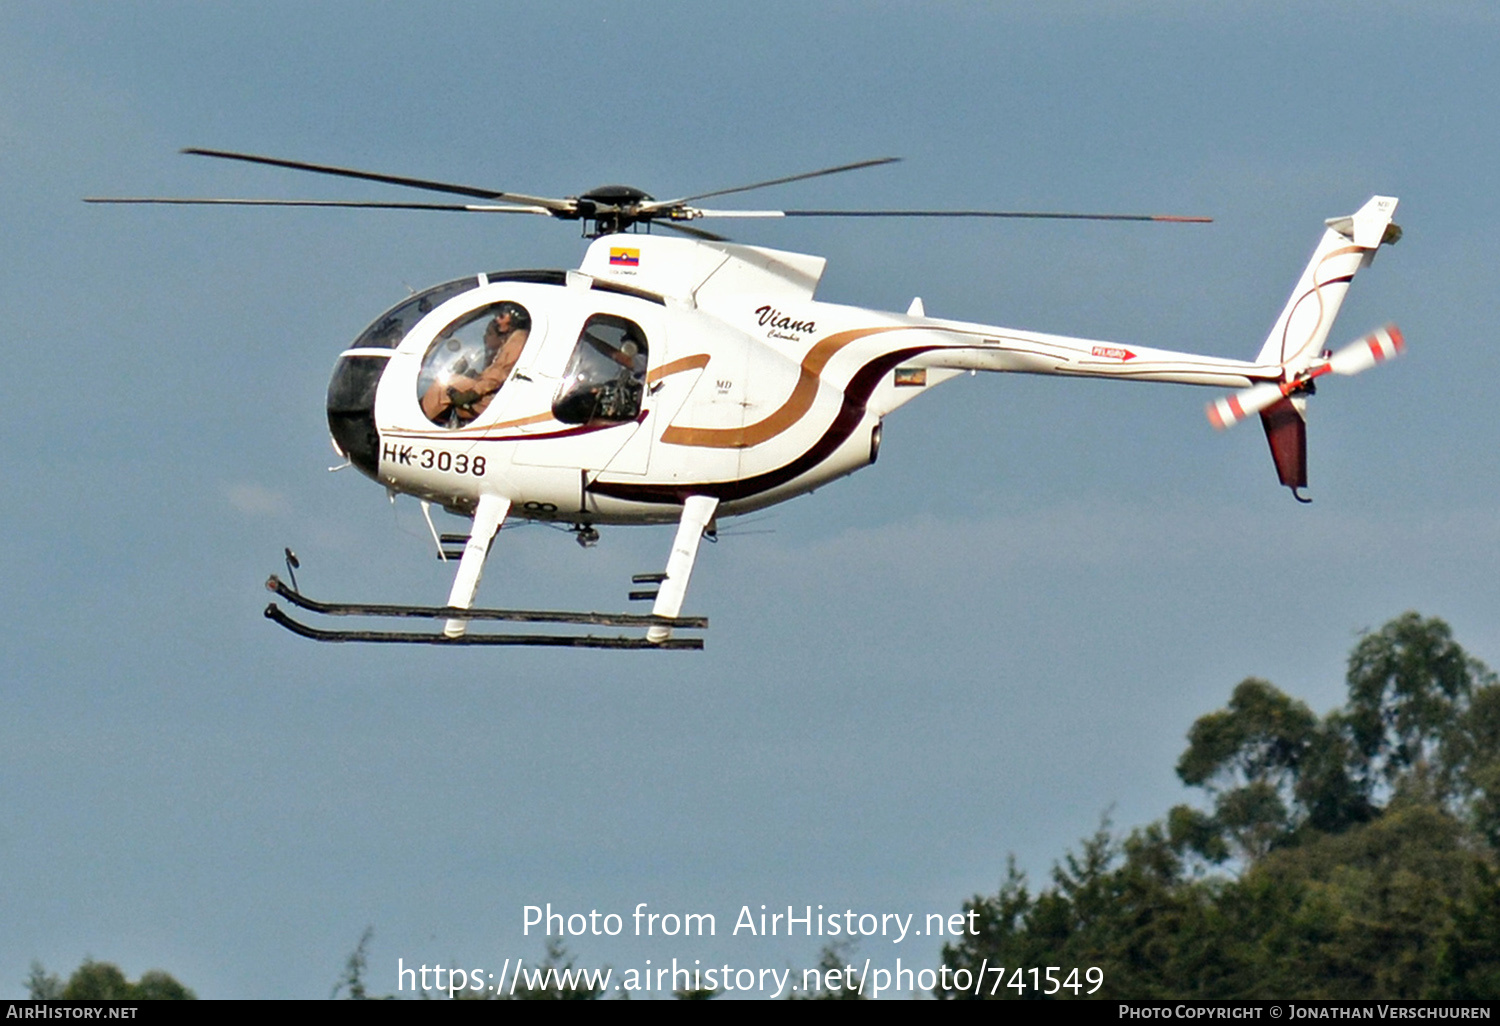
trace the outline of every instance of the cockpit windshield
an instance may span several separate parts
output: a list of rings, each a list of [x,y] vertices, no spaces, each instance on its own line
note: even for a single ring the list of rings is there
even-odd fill
[[[355,340],[350,348],[396,348],[411,328],[429,312],[452,297],[479,286],[482,282],[478,276],[472,276],[431,287],[408,298],[379,317]]]

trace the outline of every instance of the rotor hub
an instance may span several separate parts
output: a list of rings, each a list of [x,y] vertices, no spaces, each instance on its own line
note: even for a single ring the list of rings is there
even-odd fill
[[[650,214],[642,215],[640,204],[650,202],[655,198],[636,187],[616,184],[597,187],[577,197],[577,213],[582,219],[593,222],[592,236],[611,234],[624,231],[639,221],[651,219]]]

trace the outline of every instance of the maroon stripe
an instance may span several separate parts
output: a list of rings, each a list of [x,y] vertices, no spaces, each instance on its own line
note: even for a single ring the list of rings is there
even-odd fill
[[[714,496],[722,502],[742,500],[776,488],[813,469],[829,457],[850,437],[865,415],[869,398],[885,374],[901,363],[940,346],[924,346],[905,349],[886,354],[863,366],[853,377],[844,391],[841,409],[823,436],[802,455],[780,468],[748,478],[688,485],[638,485],[627,483],[594,482],[587,487],[590,492],[630,501],[667,504],[682,504],[692,495]]]
[[[476,436],[475,441],[494,442],[520,442],[571,437],[631,424],[641,425],[649,414],[649,410],[642,410],[637,417],[629,421],[621,421],[589,425],[587,424],[554,432],[503,436],[490,436],[486,435]]]

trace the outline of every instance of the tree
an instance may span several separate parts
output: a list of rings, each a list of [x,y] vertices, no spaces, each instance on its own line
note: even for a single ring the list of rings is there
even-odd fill
[[[975,973],[983,966],[1093,966],[1105,981],[1093,997],[1178,998],[1467,998],[1500,996],[1500,685],[1491,671],[1456,644],[1444,622],[1408,613],[1360,639],[1349,659],[1347,703],[1321,718],[1262,679],[1248,678],[1234,689],[1226,708],[1197,719],[1177,768],[1181,780],[1208,793],[1210,810],[1177,805],[1166,818],[1119,839],[1105,826],[1056,864],[1050,886],[1033,895],[1012,863],[997,895],[974,897],[964,908],[977,912],[981,933],[943,949],[947,966]],[[998,988],[938,990],[940,998],[1044,997],[1017,973]],[[1052,997],[1086,996],[1057,987]]]
[[[596,971],[578,969],[560,937],[549,937],[546,942],[545,955],[539,966],[521,973],[510,987],[474,989],[460,984],[451,994],[445,989],[453,980],[453,976],[434,976],[433,992],[419,988],[416,997],[426,999],[441,996],[463,1001],[482,1000],[594,1000],[603,997],[603,979],[609,968]],[[342,991],[352,1000],[395,1000],[396,994],[370,995],[365,982],[369,946],[373,936],[373,927],[367,927],[346,962],[345,969],[330,996],[337,999]],[[701,996],[690,992],[689,997]]]
[[[934,993],[943,999],[1135,996],[1151,998],[1212,996],[1217,972],[1213,964],[1213,906],[1217,885],[1189,874],[1182,854],[1159,823],[1117,840],[1106,823],[1054,866],[1051,886],[1033,896],[1012,862],[1000,891],[993,897],[977,897],[965,904],[965,912],[976,911],[980,935],[944,947],[942,960],[955,971],[967,970],[975,980],[986,967],[1008,966],[1004,979],[986,978],[979,986],[939,988]],[[1064,966],[1056,984],[1029,977],[1023,967]],[[1194,981],[1186,990],[1182,981]]]
[[[1304,703],[1290,698],[1266,681],[1250,677],[1236,687],[1226,709],[1200,717],[1189,730],[1189,747],[1177,764],[1177,774],[1187,785],[1205,788],[1214,800],[1214,812],[1208,821],[1198,824],[1199,851],[1216,862],[1231,850],[1247,859],[1260,858],[1305,826],[1327,832],[1368,820],[1374,812],[1367,795],[1349,770],[1350,750],[1343,722],[1336,715],[1320,722]],[[1187,813],[1177,813],[1184,826]]]
[[[1253,861],[1276,847],[1297,842],[1303,831],[1334,834],[1374,819],[1394,797],[1406,795],[1429,800],[1480,824],[1492,842],[1500,837],[1500,695],[1494,674],[1454,642],[1448,624],[1410,611],[1360,639],[1348,660],[1346,705],[1319,720],[1303,705],[1261,679],[1249,678],[1236,687],[1227,708],[1200,718],[1189,731],[1189,747],[1176,767],[1183,782],[1207,790],[1215,808],[1198,840],[1211,847],[1215,835],[1224,846]]]
[[[86,959],[64,983],[57,975],[47,973],[40,962],[33,962],[27,980],[29,996],[34,1000],[191,1000],[197,998],[195,993],[162,970],[149,970],[132,984],[117,965]]]
[[[602,997],[603,989],[597,978],[576,968],[573,957],[568,953],[562,939],[549,937],[546,944],[546,953],[541,965],[537,983],[528,983],[517,990],[513,998],[519,1000],[597,1000]]]
[[[603,979],[608,967],[597,971],[579,969],[560,937],[547,937],[544,959],[538,967],[524,972],[514,982],[514,990],[460,990],[453,995],[456,1000],[598,1000],[604,996]],[[696,991],[685,996],[694,997],[700,996]],[[623,991],[621,997],[629,997]]]
[[[1372,791],[1379,784],[1393,791],[1405,786],[1425,786],[1440,802],[1453,799],[1459,786],[1463,721],[1475,691],[1495,685],[1494,675],[1453,641],[1449,626],[1439,619],[1424,620],[1416,612],[1409,612],[1361,639],[1350,657],[1348,670],[1349,700],[1343,723],[1354,749],[1353,767]]]
[[[1456,762],[1464,813],[1491,848],[1500,852],[1500,686],[1489,683],[1473,692],[1468,710],[1464,714],[1450,750],[1450,756]]]
[[[373,926],[367,926],[356,947],[347,960],[344,973],[335,985],[330,995],[331,1000],[338,998],[340,991],[347,988],[348,1000],[367,1000],[368,996],[364,978],[368,960],[367,949],[373,935]]]
[[[821,949],[816,970],[817,988],[805,991],[789,990],[787,1000],[866,1000],[860,992],[857,983],[850,985],[849,980],[849,965],[851,961],[854,945],[852,941],[847,939],[826,945]],[[838,986],[830,986],[830,980],[839,980]]]
[[[43,965],[38,961],[31,962],[31,967],[26,981],[29,997],[33,1000],[55,1000],[60,999],[63,986],[62,981],[54,974],[47,973]]]

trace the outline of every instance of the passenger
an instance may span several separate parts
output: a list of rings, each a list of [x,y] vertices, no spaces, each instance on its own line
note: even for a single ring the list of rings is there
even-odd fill
[[[500,305],[486,329],[484,343],[488,363],[477,376],[459,375],[434,383],[422,398],[421,407],[430,420],[440,424],[450,416],[457,422],[453,426],[469,424],[484,411],[504,384],[517,363],[529,336],[530,317],[520,305],[508,302]]]
[[[645,356],[640,351],[640,347],[636,341],[627,338],[612,355],[614,361],[636,375],[644,373],[646,366]]]

